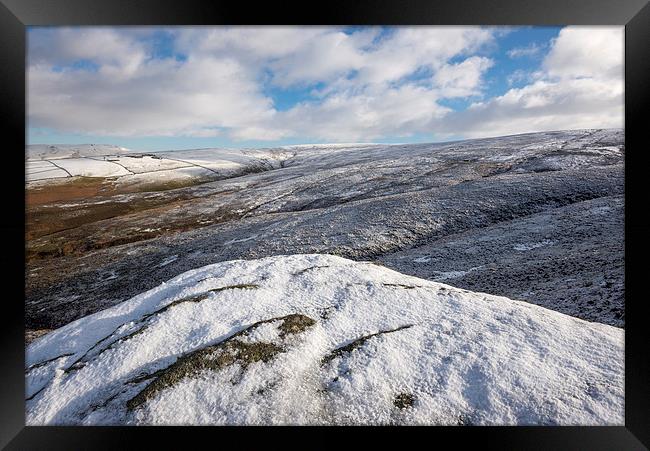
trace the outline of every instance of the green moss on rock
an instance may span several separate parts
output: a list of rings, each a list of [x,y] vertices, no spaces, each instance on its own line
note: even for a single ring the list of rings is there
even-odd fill
[[[302,332],[316,322],[310,318],[300,314],[292,314],[287,316],[260,321],[233,335],[220,343],[197,350],[179,358],[176,362],[167,368],[157,372],[158,376],[138,394],[127,402],[127,409],[132,410],[138,407],[161,391],[176,384],[186,378],[204,371],[217,371],[234,364],[239,364],[243,370],[254,362],[268,362],[278,354],[285,351],[281,343],[254,342],[252,343],[241,340],[262,324],[279,321],[278,329],[280,338]]]

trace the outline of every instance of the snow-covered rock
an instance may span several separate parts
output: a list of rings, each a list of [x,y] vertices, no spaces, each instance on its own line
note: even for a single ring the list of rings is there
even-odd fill
[[[623,425],[624,406],[624,335],[622,329],[578,319],[523,302],[459,289],[405,275],[379,266],[328,255],[310,254],[223,262],[188,271],[153,289],[106,310],[84,317],[33,341],[27,351],[27,424],[460,424],[522,424]]]

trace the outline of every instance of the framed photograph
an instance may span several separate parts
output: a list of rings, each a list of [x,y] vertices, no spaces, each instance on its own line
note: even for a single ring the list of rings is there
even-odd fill
[[[269,5],[257,9],[230,3],[3,1],[0,11],[4,61],[1,88],[8,134],[19,142],[9,147],[5,193],[12,211],[2,222],[8,236],[4,275],[15,293],[5,301],[12,321],[5,331],[2,444],[9,449],[131,448],[156,438],[169,447],[169,425],[181,444],[193,434],[247,436],[244,426],[266,426],[260,440],[292,432],[367,431],[353,426],[372,426],[371,434],[438,433],[512,449],[644,449],[650,442],[642,274],[649,224],[644,217],[642,119],[648,111],[650,8],[644,1],[541,3],[498,2],[327,3],[316,13],[298,8],[286,15]]]

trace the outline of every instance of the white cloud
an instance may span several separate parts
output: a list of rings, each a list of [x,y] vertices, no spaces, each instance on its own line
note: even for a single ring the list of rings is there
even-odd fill
[[[531,83],[519,88],[512,88],[503,95],[473,105],[466,111],[448,115],[438,125],[438,130],[443,134],[455,135],[461,133],[468,137],[494,136],[532,131],[540,131],[585,128],[623,128],[624,107],[623,100],[624,89],[623,66],[623,27],[565,27],[553,42],[550,50],[543,62],[543,71],[528,74]]]
[[[585,128],[612,128],[621,127],[623,110],[621,86],[605,81],[590,79],[573,79],[562,82],[537,81],[520,89],[511,89],[504,95],[483,103],[476,103],[466,111],[448,116],[441,125],[441,129],[451,134],[463,132],[468,137],[496,136],[531,131],[555,130]]]
[[[174,135],[205,136],[211,129],[244,127],[267,121],[275,114],[270,100],[262,95],[255,79],[234,60],[198,59],[189,58],[186,62],[180,63],[173,60],[151,60],[127,77],[115,77],[113,68],[95,73],[85,71],[53,72],[48,67],[40,65],[30,67],[28,74],[29,118],[32,126],[99,135],[148,136],[170,136]]]
[[[30,63],[45,66],[59,66],[82,60],[92,61],[100,66],[101,70],[112,76],[127,76],[136,72],[145,59],[146,55],[146,49],[142,43],[132,39],[130,35],[120,33],[117,29],[100,27],[79,29],[65,28],[54,30],[46,30],[38,34],[39,39],[30,39],[29,55]]]
[[[410,85],[404,85],[399,87],[383,89],[380,95],[370,92],[356,94],[340,93],[329,96],[321,104],[305,103],[278,115],[277,119],[280,123],[291,124],[292,129],[300,136],[311,136],[317,139],[340,141],[376,140],[386,136],[405,136],[429,129],[431,123],[450,111],[436,103],[438,97],[435,91],[421,87]]]
[[[539,70],[529,71],[521,69],[518,69],[513,72],[507,76],[506,80],[509,86],[519,83],[531,83],[537,80],[542,79],[546,76],[544,72]]]
[[[449,59],[475,50],[492,39],[491,31],[475,27],[395,28],[382,34],[380,28],[368,28],[350,33],[331,27],[194,27],[171,29],[177,50],[187,55],[187,61],[150,58],[145,29],[92,28],[50,30],[46,39],[30,39],[28,86],[30,126],[100,135],[173,135],[206,136],[224,133],[235,139],[274,140],[289,136],[321,136],[331,140],[348,139],[352,136],[380,136],[382,132],[403,134],[417,131],[446,109],[436,104],[441,95],[464,96],[478,92],[481,72],[488,67],[486,58],[471,57],[459,64],[448,65]],[[295,106],[290,112],[276,112],[271,98],[264,94],[264,83],[286,88],[324,84],[319,99]],[[392,84],[422,68],[441,71],[434,84],[423,87],[414,83],[396,86]],[[98,66],[97,72],[68,68],[58,72],[52,68],[87,59]]]
[[[516,47],[511,49],[506,52],[509,57],[512,58],[530,57],[534,56],[538,54],[543,50],[543,46],[537,43],[532,43],[527,46],[521,47]]]
[[[584,27],[576,26],[563,28],[544,62],[544,66],[550,75],[565,78],[588,77],[600,79],[610,79],[623,81],[623,54],[624,36],[622,27]]]
[[[144,28],[41,29],[29,39],[28,108],[30,126],[96,135],[153,136],[223,136],[236,140],[277,140],[289,137],[335,141],[377,140],[421,133],[479,136],[554,128],[620,126],[622,122],[622,28],[596,28],[566,27],[552,44],[539,72],[518,75],[517,82],[526,81],[528,85],[510,90],[502,96],[481,101],[466,111],[454,112],[440,104],[444,98],[482,98],[485,91],[485,73],[495,63],[479,51],[492,48],[501,30],[475,27],[399,27],[386,30],[372,27],[349,32],[333,27],[211,27],[170,28],[164,31],[174,37],[174,50],[187,58],[153,58],[150,37],[155,30]],[[277,111],[268,92],[269,88],[312,90],[313,96],[284,111]],[[96,71],[69,65],[82,59],[96,65]]]
[[[359,79],[367,83],[376,83],[396,81],[422,67],[436,71],[454,57],[466,55],[493,41],[493,31],[476,27],[407,27],[393,29],[391,34],[380,41],[374,49],[366,53],[364,65],[360,70]]]
[[[442,97],[450,98],[457,97],[467,97],[480,94],[481,77],[486,70],[492,67],[493,63],[489,58],[473,56],[457,64],[448,64],[440,68],[435,74],[433,78],[435,85],[440,88]]]

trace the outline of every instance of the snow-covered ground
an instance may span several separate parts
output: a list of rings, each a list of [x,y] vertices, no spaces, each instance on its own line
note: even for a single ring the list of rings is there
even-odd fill
[[[26,318],[28,329],[51,329],[123,301],[189,269],[223,261],[302,253],[334,254],[355,260],[373,260],[400,272],[464,288],[527,301],[584,319],[624,328],[624,130],[568,130],[444,143],[312,145],[256,150],[208,149],[122,154],[112,157],[135,174],[120,176],[116,181],[82,180],[76,197],[52,198],[27,209],[27,229],[31,235],[27,244]],[[65,183],[46,181],[28,193],[48,198],[49,183],[73,192]],[[229,172],[217,168],[224,161],[239,169]],[[158,264],[174,256],[179,256],[161,268]],[[114,273],[120,276],[106,281],[103,275]]]
[[[26,162],[26,180],[29,182],[40,180],[49,180],[70,177],[69,173],[62,169],[58,166],[51,162],[46,160],[30,160]]]
[[[35,340],[27,349],[27,425],[60,424],[431,424],[460,425],[497,424],[622,425],[624,420],[624,335],[622,329],[585,321],[524,302],[469,291],[405,275],[380,266],[327,255],[310,254],[222,262],[186,272],[130,300],[78,320]]]
[[[94,177],[117,177],[130,174],[130,172],[125,168],[111,161],[105,161],[88,158],[63,158],[56,160],[56,163],[59,167],[68,172],[71,176]]]
[[[124,183],[158,181],[162,178],[169,180],[184,179],[189,176],[219,178],[236,174],[261,171],[280,168],[284,161],[296,153],[288,149],[236,150],[232,149],[200,149],[169,151],[148,153],[136,152],[120,147],[105,145],[29,145],[26,149],[26,173],[28,182],[42,182],[63,177],[113,177]]]

